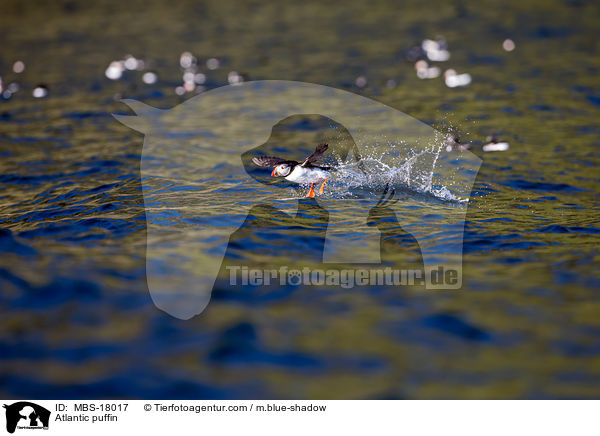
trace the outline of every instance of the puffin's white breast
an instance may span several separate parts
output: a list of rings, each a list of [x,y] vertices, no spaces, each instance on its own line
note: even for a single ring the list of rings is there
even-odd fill
[[[301,184],[318,183],[323,181],[327,178],[329,178],[329,174],[327,171],[316,168],[307,168],[297,165],[289,175],[285,177],[286,180],[297,183]]]

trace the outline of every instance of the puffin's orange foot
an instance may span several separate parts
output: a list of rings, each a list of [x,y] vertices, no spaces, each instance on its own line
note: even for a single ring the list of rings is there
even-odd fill
[[[319,193],[319,194],[323,194],[325,184],[327,181],[327,177],[323,182],[320,188]]]
[[[306,196],[307,197],[315,198],[313,197],[315,197],[315,193],[313,189],[313,185],[315,184],[311,183],[310,189]]]

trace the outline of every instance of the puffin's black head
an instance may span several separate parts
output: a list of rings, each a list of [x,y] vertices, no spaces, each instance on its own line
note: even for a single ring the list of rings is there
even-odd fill
[[[496,134],[491,134],[486,137],[486,141],[489,143],[493,143],[494,144],[499,142],[497,138]]]
[[[289,175],[292,169],[292,165],[285,163],[284,163],[277,165],[273,170],[270,176],[277,177],[285,177]]]

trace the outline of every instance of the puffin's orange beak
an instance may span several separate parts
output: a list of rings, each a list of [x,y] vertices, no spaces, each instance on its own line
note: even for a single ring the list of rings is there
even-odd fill
[[[271,174],[271,176],[275,177],[277,175],[275,174],[276,168],[274,168]]]

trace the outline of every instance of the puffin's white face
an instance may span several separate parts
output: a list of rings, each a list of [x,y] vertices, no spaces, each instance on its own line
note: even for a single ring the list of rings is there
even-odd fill
[[[286,177],[291,171],[291,166],[288,164],[283,163],[285,164],[280,164],[276,166],[273,170],[271,175],[273,176]]]

